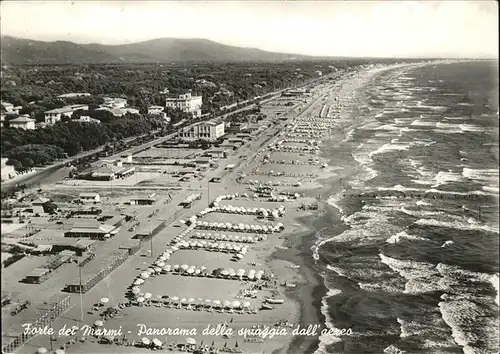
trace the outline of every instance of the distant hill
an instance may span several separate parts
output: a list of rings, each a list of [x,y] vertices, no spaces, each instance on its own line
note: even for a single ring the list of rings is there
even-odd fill
[[[79,44],[67,41],[46,42],[8,36],[1,36],[1,61],[5,64],[82,64],[115,63],[153,63],[187,61],[276,61],[313,59],[314,57],[299,55],[269,52],[257,49],[231,46],[204,39],[194,39],[162,38],[129,44],[117,45],[85,44]]]

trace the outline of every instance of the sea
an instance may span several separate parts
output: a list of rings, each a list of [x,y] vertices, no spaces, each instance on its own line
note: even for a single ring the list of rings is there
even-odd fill
[[[329,203],[338,213],[344,226],[339,234],[337,224],[322,228],[318,233],[318,240],[313,248],[315,258],[329,292],[322,300],[322,311],[330,328],[351,328],[353,335],[344,336],[321,336],[318,353],[499,353],[498,317],[499,247],[499,169],[498,62],[470,61],[409,66],[386,71],[376,77],[357,94],[357,107],[344,125],[344,139],[331,144],[326,153],[331,165],[349,167],[355,173],[340,181],[341,191],[329,196]],[[329,213],[325,213],[322,224],[335,223]]]

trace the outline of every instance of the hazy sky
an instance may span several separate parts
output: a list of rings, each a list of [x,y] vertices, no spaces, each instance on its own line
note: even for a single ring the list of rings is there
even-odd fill
[[[425,56],[498,57],[498,16],[496,1],[369,1],[199,1],[32,1],[6,0],[1,3],[1,34],[41,40],[67,40],[83,43],[119,44],[163,37],[204,38],[231,45],[260,48],[266,50],[301,54],[339,56]]]

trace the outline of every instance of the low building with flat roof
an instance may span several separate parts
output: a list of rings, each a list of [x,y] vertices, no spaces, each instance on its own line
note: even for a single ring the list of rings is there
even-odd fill
[[[86,193],[80,193],[79,195],[79,199],[83,202],[98,202],[100,201],[100,197],[98,193],[93,192],[90,192]]]
[[[22,282],[36,284],[40,284],[47,280],[49,277],[51,272],[50,269],[44,268],[37,268],[32,271],[26,275]]]
[[[97,239],[101,240],[112,237],[118,232],[118,228],[114,226],[105,224],[101,224],[95,220],[87,220],[75,224],[71,229],[64,234],[64,237],[78,238],[82,238]]]
[[[179,131],[178,135],[181,140],[188,141],[204,140],[209,141],[214,141],[221,137],[225,135],[225,123],[221,121],[208,121],[204,122],[199,122],[183,128]]]

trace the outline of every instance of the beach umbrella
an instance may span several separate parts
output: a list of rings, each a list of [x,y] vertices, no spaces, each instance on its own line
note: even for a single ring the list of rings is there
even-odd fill
[[[181,303],[186,303],[187,301],[187,299],[186,298],[182,298],[181,301]]]
[[[243,269],[238,269],[237,271],[237,275],[240,277],[244,276],[245,272],[245,270]]]
[[[171,270],[171,265],[168,264],[164,266],[163,269],[168,272]]]
[[[137,300],[137,302],[141,303],[145,301],[144,297],[138,297]]]
[[[196,276],[197,275],[201,274],[201,269],[196,269],[195,272]]]
[[[148,338],[144,337],[143,339],[142,337],[142,343],[147,346],[148,345],[150,345],[150,340]]]
[[[152,294],[150,293],[145,293],[144,296],[145,299],[150,299],[152,296]]]
[[[179,297],[175,296],[170,299],[175,302],[178,301],[179,301]]]
[[[226,307],[230,307],[231,306],[231,302],[227,300],[226,299],[223,303],[223,306]]]
[[[243,302],[242,306],[245,308],[251,307],[249,306],[251,305],[250,302],[246,301],[247,302]]]
[[[229,271],[228,270],[224,270],[220,273],[224,276],[228,276],[229,275]]]
[[[196,340],[193,338],[190,337],[186,339],[186,344],[191,345],[196,345]]]
[[[207,268],[208,267],[202,266],[199,268],[203,271],[205,271]]]
[[[140,288],[138,287],[133,287],[131,291],[132,291],[133,294],[136,294],[140,293]]]
[[[180,266],[181,269],[185,271],[186,270],[190,267],[189,266],[185,264],[184,264]]]
[[[235,308],[239,308],[241,305],[242,304],[238,301],[233,301],[232,303],[232,307]]]
[[[219,300],[213,300],[213,304],[217,306],[220,306],[221,305],[221,301]]]
[[[142,279],[137,279],[134,281],[134,285],[140,285],[144,283],[144,280]]]
[[[230,268],[229,270],[228,268],[229,276],[230,276],[232,277],[236,275],[236,273],[234,269]]]
[[[39,354],[44,354],[48,352],[49,351],[45,348],[43,347],[39,347],[41,348],[38,348],[36,353]]]
[[[187,273],[190,274],[192,274],[196,271],[192,268],[188,268],[190,269],[187,269]]]
[[[193,298],[189,298],[188,301],[189,302],[191,303],[195,301],[195,299]]]
[[[109,299],[105,297],[104,297],[100,299],[100,302],[103,304],[105,304],[109,302]]]
[[[155,338],[154,337],[153,341],[152,341],[155,346],[160,347],[162,346],[162,343],[159,339]]]
[[[159,267],[155,267],[155,271],[156,273],[160,273],[162,269]],[[163,265],[165,264],[164,262]]]
[[[60,349],[56,349],[54,352],[54,354],[65,354],[65,350],[58,348]]]
[[[104,324],[102,320],[98,320],[94,322],[94,326],[98,327],[102,327]]]
[[[235,256],[239,259],[241,259],[245,256],[244,255],[240,253]]]

